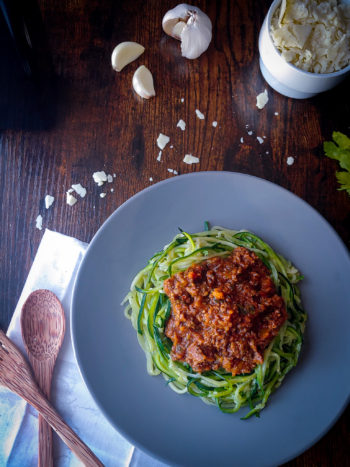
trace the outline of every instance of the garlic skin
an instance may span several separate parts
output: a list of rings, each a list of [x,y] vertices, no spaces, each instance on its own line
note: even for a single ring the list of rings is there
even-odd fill
[[[174,38],[181,41],[181,51],[183,56],[189,59],[194,59],[199,57],[203,52],[207,50],[212,38],[212,24],[209,17],[197,7],[186,4],[180,4],[166,13],[163,18],[162,25],[164,32]]]
[[[125,66],[138,58],[144,52],[145,48],[141,45],[135,42],[122,42],[115,47],[112,53],[111,59],[112,67],[115,71],[120,72]]]
[[[152,75],[148,68],[143,65],[141,65],[135,72],[133,76],[132,83],[134,89],[137,94],[143,98],[148,99],[156,95],[155,93]]]

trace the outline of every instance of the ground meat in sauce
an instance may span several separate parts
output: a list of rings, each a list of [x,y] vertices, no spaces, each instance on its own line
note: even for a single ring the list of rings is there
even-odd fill
[[[192,266],[185,271],[176,274],[164,281],[164,290],[171,302],[172,307],[171,314],[164,333],[173,343],[171,354],[172,359],[188,363],[195,372],[202,372],[222,368],[233,375],[251,372],[257,364],[262,363],[264,350],[276,335],[287,317],[284,301],[277,293],[268,269],[256,254],[243,247],[238,247],[227,257],[214,257]]]

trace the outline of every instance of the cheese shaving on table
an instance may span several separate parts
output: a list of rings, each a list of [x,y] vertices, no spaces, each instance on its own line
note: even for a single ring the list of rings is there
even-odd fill
[[[198,118],[202,120],[206,119],[205,118],[204,114],[199,110],[197,108],[195,111]]]
[[[36,219],[36,228],[40,230],[42,230],[42,221],[43,219],[41,215],[39,214]]]
[[[217,127],[218,122],[217,121],[213,121],[212,124],[212,125],[214,128]]]
[[[105,172],[103,171],[98,171],[94,173],[93,174],[93,178],[95,182],[96,182],[98,186],[102,186],[107,180],[107,176]]]
[[[85,197],[87,191],[86,190],[80,183],[78,184],[74,184],[72,185],[72,189],[79,195],[83,198]]]
[[[157,139],[157,144],[160,149],[163,150],[170,140],[170,138],[168,136],[161,133],[160,133]]]
[[[66,202],[68,205],[73,206],[77,201],[77,200],[71,193],[71,191],[74,191],[72,190],[71,189],[66,192]]]
[[[263,109],[267,103],[269,99],[268,98],[268,94],[266,89],[265,88],[264,92],[260,93],[256,98],[256,105],[259,109]]]
[[[178,127],[183,131],[184,131],[186,127],[186,124],[181,118],[177,124],[177,128]]]
[[[55,198],[54,197],[50,195],[46,195],[45,198],[45,205],[46,209],[50,209],[49,208],[53,203]]]
[[[199,163],[199,158],[190,154],[186,154],[183,160],[186,164],[190,164]]]

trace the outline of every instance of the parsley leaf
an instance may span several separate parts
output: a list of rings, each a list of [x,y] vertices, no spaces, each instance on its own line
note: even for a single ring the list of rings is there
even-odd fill
[[[347,190],[347,191],[350,196],[350,172],[340,171],[335,173],[338,181],[342,186],[341,190]]]
[[[324,142],[324,151],[326,156],[339,162],[340,168],[345,170],[335,172],[336,176],[340,186],[339,190],[346,190],[350,197],[350,138],[344,134],[340,132],[333,132],[332,137],[334,142]]]

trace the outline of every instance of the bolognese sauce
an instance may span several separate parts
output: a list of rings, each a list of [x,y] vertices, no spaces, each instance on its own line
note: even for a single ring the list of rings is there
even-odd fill
[[[200,373],[211,370],[223,369],[233,375],[249,373],[259,364],[263,362],[264,351],[276,335],[287,318],[286,308],[282,297],[278,295],[268,269],[255,253],[243,247],[237,247],[228,257],[217,256],[191,266],[186,270],[173,275],[164,282],[164,290],[171,302],[172,307],[170,317],[166,325],[165,334],[172,342],[171,359],[189,364],[193,370]]]

